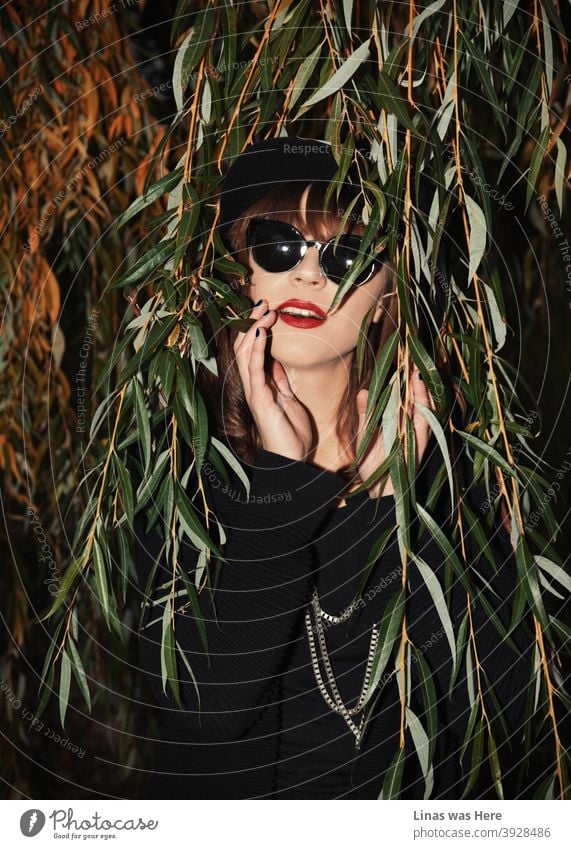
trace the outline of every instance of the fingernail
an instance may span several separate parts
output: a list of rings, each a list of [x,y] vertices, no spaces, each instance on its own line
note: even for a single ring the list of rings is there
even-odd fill
[[[256,331],[255,336],[258,337],[260,333],[260,328],[257,328]]]
[[[262,303],[263,299],[259,299],[255,304],[254,306],[257,307]]]
[[[271,309],[267,309],[263,315],[264,316],[268,314],[269,314],[270,310]]]
[[[419,371],[418,374],[418,378],[420,381],[424,381],[424,379],[421,373]]]

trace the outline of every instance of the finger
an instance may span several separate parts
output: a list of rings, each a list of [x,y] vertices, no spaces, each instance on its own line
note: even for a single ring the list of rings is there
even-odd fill
[[[358,446],[360,445],[366,426],[365,416],[369,393],[367,389],[361,389],[357,394],[356,399],[358,418]]]
[[[271,366],[272,376],[280,394],[285,398],[294,398],[294,393],[289,382],[289,379],[285,370],[280,362],[276,360],[273,360]]]
[[[240,331],[234,343],[234,347],[236,359],[246,394],[248,398],[251,391],[249,373],[249,367],[253,345],[254,346],[256,329],[264,323],[272,320],[272,314],[270,310],[266,315],[267,305],[266,299],[261,299],[261,302],[256,304],[251,311],[251,316],[254,320],[253,324],[245,333]]]
[[[267,331],[265,327],[259,325],[254,332],[252,342],[249,346],[248,374],[250,389],[250,397],[252,403],[267,403],[269,399],[273,400],[273,396],[267,381],[267,375],[264,368],[266,341],[267,343]]]
[[[234,349],[236,353],[243,344],[248,335],[256,323],[256,320],[262,317],[267,308],[267,302],[262,298],[255,304],[250,311],[249,317],[255,320],[247,331],[237,331],[234,343]]]
[[[417,464],[420,464],[421,461],[431,436],[431,429],[429,424],[418,408],[414,407],[412,419],[417,449],[416,454]],[[429,408],[434,412],[434,406],[432,397],[425,382],[422,377],[418,369],[416,369],[412,376],[412,386],[414,402],[425,406]]]

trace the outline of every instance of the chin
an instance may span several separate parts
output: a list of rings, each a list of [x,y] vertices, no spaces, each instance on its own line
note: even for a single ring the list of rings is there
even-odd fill
[[[344,351],[339,349],[338,345],[329,342],[312,334],[312,330],[303,330],[287,328],[276,333],[274,326],[269,349],[271,356],[282,364],[301,369],[308,368],[318,368],[338,360],[344,356]]]

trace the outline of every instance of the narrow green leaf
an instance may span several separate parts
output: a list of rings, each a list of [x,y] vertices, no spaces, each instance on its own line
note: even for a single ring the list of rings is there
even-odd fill
[[[108,587],[104,556],[101,548],[97,540],[94,540],[93,547],[93,563],[95,575],[95,583],[98,599],[108,626],[110,628],[109,611],[109,598]]]
[[[436,575],[429,565],[418,555],[412,552],[409,552],[411,558],[417,567],[434,603],[447,638],[450,647],[453,664],[453,674],[455,673],[456,665],[456,644],[452,622],[450,616],[441,585]]]
[[[394,331],[384,344],[375,363],[369,387],[369,391],[365,415],[368,417],[374,404],[376,404],[385,380],[394,358],[399,336],[398,331]]]
[[[393,649],[397,634],[401,626],[405,599],[402,588],[392,596],[385,609],[379,631],[379,636],[371,669],[371,676],[364,704],[368,703],[386,667]]]
[[[383,481],[383,487],[389,479],[391,465],[394,463],[395,457],[398,450],[398,444],[395,444],[389,455],[385,459],[370,476],[346,496],[348,500],[360,493],[368,490],[381,480]],[[394,496],[386,496],[385,497],[391,498]]]
[[[52,664],[49,669],[45,678],[42,675],[42,683],[39,691],[41,695],[40,701],[38,707],[35,712],[35,719],[39,720],[47,705],[49,699],[53,692],[53,687],[55,675],[55,668]]]
[[[468,34],[459,27],[459,34],[463,41],[467,52],[470,57],[487,96],[488,103],[492,107],[497,125],[502,131],[506,145],[508,140],[505,124],[504,115],[505,107],[503,108],[499,101],[494,87],[493,70],[491,65],[484,52],[479,49],[473,39],[472,34]]]
[[[470,226],[470,247],[468,277],[468,282],[472,281],[474,275],[479,267],[480,263],[485,251],[486,246],[487,226],[485,216],[481,208],[475,200],[466,194],[465,200]]]
[[[194,406],[194,417],[195,425],[193,429],[193,444],[197,475],[201,473],[203,461],[207,450],[209,425],[207,412],[205,403],[200,393],[196,391],[193,396]]]
[[[197,701],[199,714],[200,716],[201,705],[200,694],[197,680],[191,667],[186,656],[186,653],[181,646],[177,640],[176,642],[176,646],[180,657],[188,671],[191,678],[194,684],[197,695]]]
[[[90,693],[83,664],[74,641],[70,638],[68,642],[71,654],[71,659],[74,675],[79,686],[87,706],[88,711],[91,712],[91,704]]]
[[[407,706],[405,710],[406,724],[410,731],[415,747],[417,753],[424,778],[426,779],[430,768],[429,747],[428,737],[418,716]]]
[[[426,19],[434,14],[441,9],[441,7],[445,4],[446,0],[435,0],[437,1],[432,3],[420,13],[415,16],[413,20],[412,35],[410,40],[411,44],[417,36],[420,26]],[[409,25],[407,24],[403,31],[403,36],[408,38],[409,34]]]
[[[209,537],[199,521],[188,497],[178,481],[175,488],[175,502],[178,510],[181,523],[185,531],[191,539],[195,536],[212,551],[215,556],[224,562],[225,559],[218,547]]]
[[[66,571],[63,577],[52,606],[46,615],[38,621],[44,621],[52,616],[60,607],[66,598],[75,580],[87,563],[87,559],[83,553],[82,555],[71,562]]]
[[[429,761],[432,762],[435,752],[438,729],[437,718],[437,706],[438,702],[431,670],[423,656],[423,653],[413,645],[412,648],[413,654],[416,660],[416,666],[426,717],[427,730],[429,742]]]
[[[551,130],[549,123],[543,129],[533,153],[530,164],[527,180],[527,188],[524,212],[526,212],[532,197],[534,193],[541,166],[543,162]]]
[[[351,37],[352,31],[351,26],[351,22],[353,10],[354,0],[343,0],[343,16],[346,28],[350,38]]]
[[[209,4],[206,8],[199,11],[195,20],[193,30],[193,37],[191,39],[184,55],[181,79],[181,89],[184,91],[191,72],[198,66],[200,59],[204,56],[213,31],[214,23],[218,15],[218,11],[213,5]]]
[[[490,730],[489,732],[488,741],[488,752],[489,756],[491,773],[499,798],[503,801],[504,795],[501,779],[501,769],[498,756],[497,749],[494,738]]]
[[[223,44],[223,59],[225,68],[233,68],[235,63],[237,42],[237,23],[236,8],[231,4],[225,2],[221,8],[224,36],[222,40]],[[224,95],[227,96],[227,90]]]
[[[564,198],[563,185],[565,177],[565,172],[567,157],[567,149],[561,138],[557,138],[557,154],[554,172],[554,183],[558,207],[560,216],[563,215]]]
[[[139,380],[135,379],[132,383],[135,399],[135,404],[136,418],[140,443],[142,444],[145,463],[144,465],[145,475],[148,472],[151,459],[151,434],[148,415],[148,412],[143,393]]]
[[[496,343],[494,351],[499,351],[504,346],[506,335],[506,322],[501,314],[493,289],[484,282],[484,288],[487,295],[487,305],[490,312]]]
[[[538,583],[537,578],[536,568],[524,538],[518,534],[516,545],[516,561],[518,569],[518,575],[530,606],[536,614],[547,634],[550,632],[548,618],[545,610],[541,593]]]
[[[183,103],[184,91],[188,82],[188,75],[183,83],[183,62],[187,53],[187,49],[194,36],[194,26],[190,30],[183,41],[178,48],[173,66],[172,84],[173,96],[174,96],[178,115],[183,107]]]
[[[123,599],[125,599],[127,594],[127,588],[132,560],[128,538],[123,528],[118,527],[116,532],[119,552],[119,567],[122,581],[121,583],[121,587]]]
[[[481,716],[473,739],[471,763],[469,779],[459,800],[464,799],[468,794],[474,785],[478,777],[482,761],[484,741],[483,719]]]
[[[424,525],[428,528],[432,536],[445,556],[446,560],[452,567],[456,575],[461,581],[463,586],[467,592],[471,592],[472,588],[464,566],[458,557],[446,535],[433,518],[425,509],[421,504],[417,504],[417,509],[419,517]]]
[[[303,112],[326,97],[333,95],[347,83],[355,73],[361,65],[368,57],[370,52],[369,47],[369,40],[362,43],[341,65],[329,80],[302,105],[298,111],[294,121],[298,119]]]
[[[560,583],[567,591],[571,593],[571,576],[566,573],[560,566],[543,556],[535,555],[535,560],[538,566],[551,577]]]
[[[399,262],[396,278],[398,298],[399,304],[406,323],[413,332],[415,328],[415,322],[412,315],[410,301],[410,297],[409,293],[412,283],[408,282],[406,284],[407,277],[404,264],[404,257],[405,253],[404,250],[401,256]],[[409,335],[409,342],[416,338],[411,331]]]
[[[430,408],[419,402],[413,402],[416,409],[428,423],[436,439],[443,457],[448,479],[450,494],[450,503],[454,505],[454,492],[452,468],[446,437],[440,423]]]
[[[376,73],[377,85],[377,93],[383,108],[389,113],[395,114],[400,126],[410,130],[414,136],[418,136],[419,132],[412,120],[407,110],[407,100],[399,88],[387,73],[383,70]]]
[[[195,358],[199,361],[207,359],[209,355],[209,349],[204,334],[200,325],[193,321],[189,321],[187,327],[191,340],[191,349]]]
[[[175,636],[172,621],[172,608],[170,597],[164,607],[162,626],[161,653],[161,671],[163,691],[166,694],[167,683],[170,684],[176,702],[181,707],[179,682],[176,661],[176,653]]]
[[[126,333],[124,337],[114,349],[109,359],[105,365],[95,387],[94,393],[98,395],[103,386],[107,383],[109,377],[113,369],[121,357],[132,344],[137,335],[137,329]]]
[[[521,485],[521,481],[515,470],[510,466],[505,458],[495,449],[487,443],[477,437],[463,431],[457,430],[458,435],[495,464],[501,467],[510,477],[514,477]]]
[[[369,579],[370,575],[382,554],[393,534],[396,527],[396,525],[385,530],[377,540],[373,544],[368,555],[365,567],[361,577],[359,586],[355,594],[357,598],[361,597]]]
[[[190,184],[187,183],[182,186],[182,195],[183,211],[178,225],[176,237],[176,251],[173,260],[173,268],[177,269],[191,241],[195,234],[196,227],[200,216],[201,208],[200,200],[195,190]]]
[[[461,750],[460,751],[459,760],[462,761],[467,747],[472,735],[478,712],[480,706],[479,702],[476,701],[472,706]]]
[[[125,212],[123,212],[115,222],[115,228],[118,230],[126,224],[129,220],[164,194],[170,191],[183,179],[184,173],[184,167],[180,167],[160,179],[149,188],[147,192],[137,198],[130,205]]]
[[[502,17],[503,29],[505,29],[516,11],[519,5],[519,0],[502,0]]]
[[[159,266],[163,265],[168,258],[172,257],[175,251],[175,240],[171,238],[152,247],[138,260],[134,264],[110,289],[116,289],[123,288],[134,283],[153,271]]]
[[[170,449],[164,449],[155,459],[154,468],[148,478],[142,480],[136,494],[137,508],[137,512],[141,511],[151,497],[156,491],[163,478],[165,470],[170,458]]]
[[[393,461],[390,467],[391,477],[395,499],[395,505],[399,537],[408,552],[411,548],[410,535],[410,505],[408,481],[404,460],[402,446],[398,441]]]
[[[289,109],[291,110],[304,90],[318,63],[324,42],[322,40],[313,52],[304,59],[297,73],[289,105]]]
[[[474,668],[472,658],[472,650],[471,643],[468,641],[466,653],[466,667],[467,687],[471,708],[473,709],[476,702],[476,690],[474,676]]]
[[[469,621],[469,617],[468,612],[466,612],[459,627],[457,640],[456,663],[455,665],[456,673],[451,675],[449,687],[449,693],[453,690],[458,672],[461,666],[461,660],[467,641],[467,633]]]
[[[416,496],[416,476],[417,472],[416,453],[416,436],[411,418],[407,413],[405,419],[406,452],[407,456],[406,466],[408,473],[409,487],[412,506],[415,510],[417,505]]]
[[[398,749],[386,773],[379,799],[398,799],[401,787],[405,760],[405,747]]]
[[[246,498],[249,498],[250,492],[250,480],[236,456],[229,450],[227,446],[223,443],[215,436],[211,436],[211,442],[222,455],[226,461],[236,473],[239,478],[244,485],[246,496]]]
[[[65,718],[68,705],[71,679],[71,665],[69,657],[65,648],[62,653],[62,657],[60,673],[59,702],[59,712],[62,728],[65,728]]]
[[[131,478],[126,467],[116,454],[113,457],[113,461],[119,480],[119,489],[123,505],[129,526],[132,528],[134,516],[134,504]],[[150,431],[149,438],[150,440]]]
[[[480,522],[468,505],[465,497],[461,503],[461,509],[466,518],[466,526],[470,534],[474,537],[477,547],[477,551],[485,557],[496,572],[497,565],[491,549],[489,537],[484,532]]]
[[[202,645],[206,654],[208,652],[208,642],[207,631],[204,618],[200,604],[198,592],[189,577],[183,566],[179,568],[179,573],[184,585],[187,596],[188,596],[193,615],[193,619],[199,633]]]
[[[147,360],[161,348],[163,342],[170,333],[178,321],[177,315],[161,320],[156,322],[146,337],[142,345],[133,357],[132,355],[127,364],[117,379],[117,385],[121,386],[129,380],[142,366]],[[164,414],[159,411],[160,415]]]

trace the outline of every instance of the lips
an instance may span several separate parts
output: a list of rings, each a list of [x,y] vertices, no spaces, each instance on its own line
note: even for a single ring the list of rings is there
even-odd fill
[[[327,315],[322,309],[312,302],[296,299],[290,299],[278,305],[275,309],[280,319],[289,325],[304,329],[313,328],[323,323],[327,319]]]

